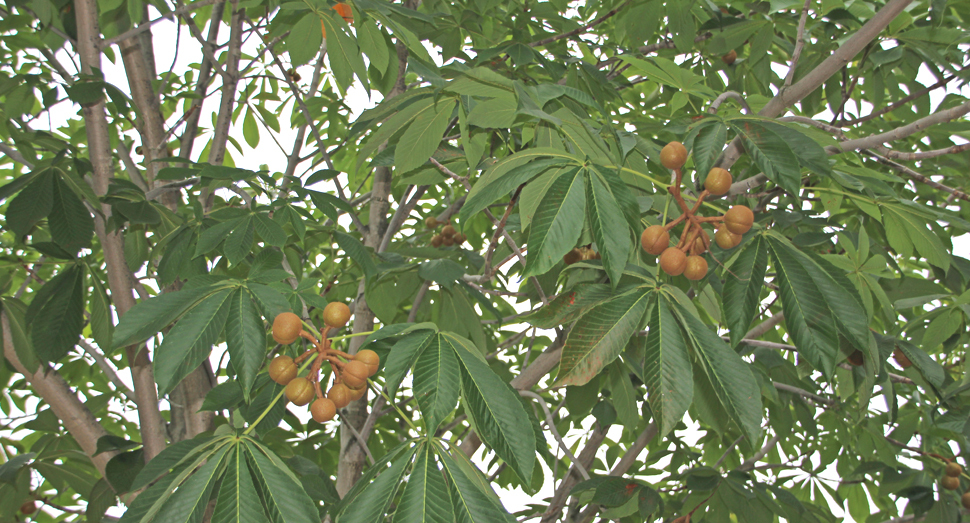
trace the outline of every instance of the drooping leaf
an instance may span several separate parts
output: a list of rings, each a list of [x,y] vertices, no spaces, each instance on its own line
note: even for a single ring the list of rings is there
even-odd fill
[[[448,479],[448,486],[456,521],[464,523],[509,523],[514,520],[496,499],[494,493],[488,494],[482,488],[490,488],[487,483],[483,486],[481,482],[469,477],[455,459],[445,452],[439,452],[438,455]]]
[[[548,304],[523,319],[538,328],[548,329],[574,321],[591,307],[613,296],[609,286],[604,284],[580,284],[569,291],[562,293]]]
[[[448,491],[444,478],[433,458],[434,454],[431,450],[429,445],[423,445],[419,451],[400,502],[394,515],[393,522],[398,523],[422,522],[429,523],[451,523],[456,521]]]
[[[1,297],[0,302],[3,306],[3,312],[7,322],[3,330],[8,328],[17,358],[27,371],[31,373],[36,372],[40,363],[35,354],[31,342],[29,329],[25,318],[27,306],[15,297]]]
[[[361,490],[337,517],[337,523],[380,523],[384,521],[384,515],[388,511],[399,486],[403,475],[417,448],[413,447],[392,462],[390,467],[381,468],[376,478]]]
[[[602,257],[603,265],[613,287],[619,283],[621,275],[627,263],[632,245],[628,226],[619,204],[610,191],[607,185],[596,175],[588,173],[586,177],[586,209],[594,239]]]
[[[60,179],[56,178],[53,187],[53,203],[48,218],[52,240],[67,251],[74,254],[83,248],[91,247],[91,237],[94,233],[94,220],[82,202]]]
[[[192,523],[200,521],[207,507],[210,495],[220,473],[224,466],[224,459],[232,447],[231,445],[226,445],[213,454],[203,466],[189,477],[162,506],[154,520],[176,523]]]
[[[18,195],[11,201],[6,210],[5,218],[7,227],[19,236],[26,235],[37,222],[48,216],[52,209],[55,177],[50,171],[45,171],[32,177],[32,181],[22,189]],[[5,188],[14,184],[10,183]]]
[[[247,440],[241,445],[240,452],[244,447],[251,458],[252,471],[257,483],[263,491],[263,502],[269,509],[272,520],[282,523],[302,523],[321,520],[318,511],[314,503],[305,492],[297,479],[284,463],[271,451],[253,440]]]
[[[556,386],[575,385],[583,385],[593,378],[607,365],[615,359],[626,345],[631,336],[639,329],[642,324],[649,300],[649,293],[639,289],[633,289],[617,296],[593,308],[580,318],[571,330],[563,348],[559,372],[555,381]]]
[[[723,407],[740,428],[749,441],[759,441],[761,433],[762,405],[760,389],[757,380],[745,361],[719,337],[716,332],[687,310],[679,302],[671,301],[668,304],[675,313],[694,349],[698,360]]]
[[[797,195],[801,184],[799,162],[793,151],[783,138],[758,121],[747,119],[729,122],[731,127],[741,138],[746,151],[769,179],[777,184],[791,195]]]
[[[684,414],[690,406],[694,391],[691,365],[683,333],[665,299],[652,295],[648,315],[648,329],[645,347],[645,362],[643,376],[647,388],[650,405],[659,424],[661,438],[669,433],[683,418]]]
[[[530,148],[507,157],[493,165],[473,186],[464,204],[459,212],[459,217],[463,222],[473,216],[498,199],[512,192],[515,188],[537,176],[549,168],[576,163],[571,156],[560,150],[548,148]]]
[[[437,102],[434,113],[427,112],[417,115],[403,135],[397,145],[395,156],[395,164],[401,173],[409,171],[425,163],[439,146],[442,137],[450,122],[457,101],[453,99],[444,99]]]
[[[458,362],[453,349],[449,345],[440,343],[440,337],[435,337],[429,346],[421,352],[414,366],[413,393],[423,414],[427,431],[432,434],[444,418],[454,410],[459,398],[460,375]]]
[[[262,320],[258,314],[254,305],[250,294],[243,289],[236,289],[230,297],[230,305],[225,333],[228,352],[240,386],[244,396],[247,400],[258,371],[265,358],[266,346],[266,332]]]
[[[39,293],[34,297],[35,301],[42,300],[42,305],[38,307],[32,302],[28,309],[26,317],[30,322],[31,341],[35,354],[41,362],[56,362],[63,358],[75,346],[83,330],[84,294],[84,271],[79,265],[72,265],[42,286],[42,291],[50,286],[52,291],[43,294]]]
[[[586,199],[584,179],[578,167],[559,177],[549,188],[539,206],[533,219],[529,237],[525,268],[522,277],[544,274],[557,264],[567,252],[574,248],[582,231],[585,214]]]
[[[90,318],[90,324],[94,340],[105,352],[109,352],[113,349],[112,341],[114,330],[114,324],[111,312],[109,299],[103,283],[98,275],[92,272],[90,280],[93,288],[89,299],[91,317]]]
[[[120,320],[116,328],[113,339],[115,348],[139,343],[159,332],[174,321],[202,298],[213,292],[212,288],[200,287],[161,294],[155,297],[140,302],[130,309]]]
[[[725,320],[729,329],[732,343],[736,345],[743,338],[759,309],[761,292],[764,288],[765,275],[767,267],[767,244],[761,236],[756,236],[741,249],[733,263],[726,269],[723,297]]]
[[[389,397],[393,398],[404,377],[411,368],[423,350],[428,347],[432,340],[437,334],[433,331],[418,331],[404,337],[393,345],[384,368],[385,381]]]
[[[467,340],[446,332],[439,335],[440,343],[451,345],[461,365],[461,389],[465,407],[474,423],[480,439],[511,467],[524,482],[531,480],[533,468],[536,460],[536,450],[530,418],[516,394],[507,383],[500,379],[476,353],[477,349]]]
[[[226,471],[222,480],[212,520],[213,523],[269,523],[263,508],[259,502],[259,497],[242,449],[235,447],[229,454],[226,460]]]
[[[223,330],[229,314],[231,290],[225,289],[207,297],[190,310],[171,328],[155,351],[154,368],[160,395],[168,393],[186,376],[202,363],[209,355],[214,344]]]

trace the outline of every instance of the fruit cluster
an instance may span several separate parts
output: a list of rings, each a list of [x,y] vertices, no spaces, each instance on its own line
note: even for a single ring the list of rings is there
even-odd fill
[[[748,207],[741,205],[732,206],[723,216],[701,217],[696,214],[705,198],[710,195],[719,196],[728,193],[733,179],[727,170],[717,167],[712,168],[705,179],[704,188],[693,207],[688,207],[681,194],[682,168],[687,161],[688,151],[681,142],[670,142],[661,150],[660,161],[664,167],[675,171],[675,182],[667,189],[683,212],[679,217],[665,225],[654,225],[645,229],[641,236],[641,246],[648,253],[660,256],[659,262],[662,270],[673,276],[684,274],[689,280],[698,280],[706,276],[708,269],[707,260],[702,256],[710,247],[710,237],[701,225],[705,223],[721,223],[714,235],[714,241],[723,249],[730,249],[739,245],[743,234],[749,231],[754,221],[754,214]],[[670,248],[670,229],[682,222],[686,222],[678,244]]]
[[[565,255],[563,256],[563,260],[566,265],[571,265],[578,262],[588,260],[597,260],[601,259],[600,253],[595,251],[588,245],[580,248],[574,248]]]
[[[459,234],[455,228],[449,222],[444,222],[444,225],[439,233],[434,235],[431,240],[431,245],[436,248],[443,246],[461,245],[468,238],[463,234]],[[433,215],[425,220],[426,227],[430,230],[436,229],[443,222],[439,222]]]
[[[320,423],[332,420],[337,410],[362,397],[366,391],[368,378],[378,371],[380,360],[375,352],[365,349],[353,355],[331,348],[331,341],[327,336],[329,331],[341,328],[347,324],[351,314],[347,305],[333,301],[324,308],[323,317],[327,328],[323,331],[320,340],[304,330],[302,320],[295,314],[289,312],[280,314],[273,320],[273,339],[283,345],[291,344],[301,337],[311,342],[314,347],[295,359],[285,355],[278,356],[271,361],[268,371],[271,379],[277,383],[285,386],[285,395],[290,402],[300,406],[306,405],[316,397],[310,408],[312,418]],[[335,378],[325,397],[320,383],[320,371],[324,361],[330,364]],[[304,377],[298,377],[299,371],[298,363],[316,354],[308,375]]]

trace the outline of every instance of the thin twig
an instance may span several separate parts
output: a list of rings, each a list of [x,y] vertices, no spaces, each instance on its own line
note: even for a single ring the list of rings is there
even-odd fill
[[[584,480],[589,480],[590,476],[583,464],[579,461],[566,444],[559,433],[555,425],[555,422],[544,398],[533,392],[525,390],[520,390],[519,395],[532,398],[537,400],[545,415],[547,425],[560,447],[582,476]]]
[[[752,112],[744,97],[739,93],[734,91],[726,91],[717,97],[712,103],[708,110],[708,114],[716,114],[718,111],[720,106],[728,99],[732,99],[737,100],[746,114],[751,114]]]
[[[808,13],[812,0],[806,0],[801,13],[798,25],[795,46],[792,56],[790,68],[784,81],[784,87],[791,86],[793,80],[796,68],[805,45],[805,40],[804,36]]]
[[[626,0],[626,1],[602,16],[583,26],[571,31],[535,42],[527,44],[531,47],[545,46],[547,44],[582,33],[614,16],[616,13],[628,4],[630,0]]]
[[[142,24],[117,36],[103,40],[99,48],[103,49],[131,37],[136,36],[148,30],[154,25],[164,20],[171,20],[172,18],[186,14],[194,10],[214,4],[222,0],[202,0],[188,5],[182,5],[174,10],[157,18]],[[192,24],[191,19],[187,23]]]

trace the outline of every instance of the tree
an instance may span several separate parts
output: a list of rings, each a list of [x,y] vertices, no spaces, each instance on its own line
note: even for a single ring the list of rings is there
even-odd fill
[[[297,2],[10,0],[0,10],[0,156],[3,267],[0,271],[3,340],[0,521],[103,521],[123,511],[121,521],[450,522],[551,521],[810,522],[853,521],[960,521],[970,398],[965,375],[970,269],[964,234],[970,231],[966,113],[967,2],[669,2],[636,0],[593,2],[403,1]],[[285,380],[267,369],[277,356],[292,356],[305,374],[349,383],[351,360],[372,375],[361,397],[321,424],[283,397]],[[204,53],[200,64],[170,72],[154,60],[162,25],[173,25]],[[267,165],[242,153],[271,138],[286,152],[286,164]],[[355,117],[343,99],[351,85],[382,101]],[[333,302],[351,306],[351,324],[325,328],[322,311]],[[496,491],[518,491],[532,500],[511,515]],[[102,74],[108,61],[122,65],[127,83]],[[295,313],[305,322],[272,327],[282,313]]]

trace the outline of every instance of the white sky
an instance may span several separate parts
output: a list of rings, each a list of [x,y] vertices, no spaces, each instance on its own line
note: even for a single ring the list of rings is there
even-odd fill
[[[297,132],[288,126],[291,103],[275,111],[280,117],[282,131],[274,135],[276,142],[260,125],[261,139],[257,148],[250,148],[242,138],[241,121],[229,131],[243,148],[240,152],[230,143],[228,152],[238,166],[256,170],[260,164],[267,164],[272,172],[285,170],[286,158]],[[172,70],[180,73],[203,59],[198,44],[184,27],[177,39],[175,24],[165,21],[154,26],[156,65],[159,71]],[[497,489],[500,497],[510,512],[522,511],[528,504],[550,498],[556,485],[548,480],[542,490],[531,497],[520,490],[508,491]],[[345,102],[352,110],[351,121],[365,109],[374,106],[382,96],[375,91],[370,99],[356,83],[347,94]],[[128,92],[126,77],[120,59],[116,65],[105,58],[102,63],[107,80],[122,90]],[[77,116],[78,107],[62,104],[50,113],[50,123],[54,128]],[[220,97],[216,93],[205,102],[200,126],[212,129]],[[590,429],[594,419],[588,417],[582,430],[571,430],[562,436],[570,446],[583,439]],[[679,435],[692,445],[702,435],[696,422],[685,419],[690,428]],[[259,38],[251,37],[243,46],[244,62],[256,53]],[[970,253],[969,243],[964,235],[954,246],[954,254],[966,256]],[[838,475],[833,468],[822,474],[832,487],[838,485]],[[299,68],[304,88],[312,76],[312,67],[306,66]],[[489,460],[482,449],[476,455],[474,460],[484,471]],[[836,516],[845,517],[847,522],[854,520],[830,499],[830,504]],[[607,437],[614,441],[619,439],[622,427],[614,424]],[[217,347],[210,359],[215,368],[225,348]],[[305,409],[291,408],[304,422],[310,418]],[[926,85],[934,81],[926,70],[917,78]],[[934,92],[930,96],[934,107],[941,101],[944,93]],[[194,149],[195,160],[204,147],[204,140],[198,140]],[[525,324],[505,326],[506,330],[518,332],[526,328]],[[561,454],[554,439],[546,436],[554,454]],[[120,378],[131,386],[129,373],[121,371]],[[109,515],[120,515],[124,510],[118,507],[109,511]],[[538,460],[549,479],[552,475],[543,461]],[[72,63],[62,51],[59,55],[65,65]],[[310,167],[306,163],[296,170],[298,176]],[[176,114],[167,122],[167,126],[173,125],[180,115]],[[135,133],[128,133],[137,146],[140,141]],[[661,468],[670,461],[666,458],[654,467]],[[27,404],[34,410],[38,404],[35,399]],[[228,31],[223,30],[221,41],[225,41]],[[280,72],[273,67],[271,73],[279,77]],[[305,150],[313,148],[311,137]],[[137,421],[133,412],[128,412],[133,421]],[[606,456],[604,446],[599,458]],[[276,141],[280,142],[285,150],[281,150]],[[779,66],[782,77],[786,71]],[[431,54],[437,58],[438,54],[432,50]],[[539,409],[540,421],[544,417]],[[573,452],[578,454],[581,446]],[[68,71],[75,72],[69,65]]]

